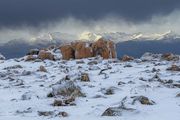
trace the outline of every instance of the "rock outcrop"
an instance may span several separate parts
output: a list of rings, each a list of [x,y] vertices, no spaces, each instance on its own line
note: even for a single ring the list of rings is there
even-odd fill
[[[43,50],[40,50],[38,56],[39,59],[43,60],[47,59],[52,60],[54,60],[54,56],[51,52]]]
[[[175,55],[171,53],[166,53],[161,56],[162,58],[163,59],[169,61],[178,61],[179,60],[179,56],[177,55]]]
[[[33,61],[37,59],[37,55],[28,55],[25,57],[25,61]]]
[[[132,56],[124,55],[121,60],[124,61],[130,61],[135,59],[132,57]]]
[[[74,98],[78,97],[83,96],[85,95],[81,92],[81,88],[79,86],[75,85],[73,81],[69,81],[63,84],[60,84],[54,85],[52,89],[53,89],[52,94],[55,96],[72,97]]]
[[[51,46],[47,48],[39,50],[40,49],[31,49],[27,54],[25,61],[33,61],[37,59],[45,60],[45,59],[57,61],[56,60],[64,59],[62,60],[79,59],[92,57],[101,56],[103,59],[116,58],[116,53],[115,46],[114,42],[100,38],[99,40],[95,41],[78,41],[72,42],[68,44],[64,44],[60,46]]]
[[[6,59],[0,52],[0,60],[5,60]]]
[[[30,51],[26,54],[29,55],[38,55],[39,53],[39,49],[33,49],[29,50]]]
[[[111,53],[111,51],[109,47],[109,42],[104,40],[102,38],[92,44],[93,52],[93,53],[95,56],[99,55],[105,59],[112,58]]]
[[[167,70],[172,71],[180,71],[180,67],[176,65],[172,65],[171,67],[167,68]]]
[[[80,59],[84,58],[93,57],[100,55],[101,57],[105,59],[112,58],[116,58],[116,54],[115,45],[112,41],[107,40],[100,38],[102,39],[97,40],[96,42],[92,42],[88,41],[89,42],[80,41],[72,43],[68,45],[62,45],[60,48],[63,58],[63,59],[68,60],[72,58],[75,59]]]
[[[73,45],[64,45],[60,47],[61,55],[62,53],[62,58],[65,60],[74,59],[75,57],[75,52],[72,46]]]
[[[84,58],[93,57],[93,51],[91,45],[91,43],[82,42],[79,42],[72,44],[74,46],[75,54],[75,59],[80,59]]]

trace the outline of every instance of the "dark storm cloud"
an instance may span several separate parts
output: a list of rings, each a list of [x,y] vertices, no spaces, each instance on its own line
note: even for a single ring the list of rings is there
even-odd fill
[[[113,15],[124,18],[124,19],[135,22],[140,22],[146,20],[148,20],[152,15],[159,14],[165,15],[171,13],[174,9],[179,9],[180,5],[180,0],[0,0],[0,27],[5,26],[12,26],[27,25],[31,25],[35,26],[38,25],[43,22],[55,21],[69,16],[74,17],[81,20],[86,19],[92,19],[94,20],[99,19],[107,15]]]

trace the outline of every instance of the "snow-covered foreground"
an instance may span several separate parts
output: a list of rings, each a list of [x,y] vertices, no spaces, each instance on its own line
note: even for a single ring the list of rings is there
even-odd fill
[[[148,120],[180,120],[180,97],[177,96],[180,92],[180,71],[167,71],[166,69],[173,64],[180,65],[180,61],[166,61],[159,58],[154,58],[149,61],[143,61],[139,58],[129,62],[124,62],[117,60],[103,60],[100,58],[89,58],[89,59],[62,61],[49,61],[49,60],[38,62],[27,62],[19,60],[0,60],[0,120],[44,120],[48,119],[57,120],[61,119],[70,120]],[[65,99],[61,96],[55,96],[47,97],[47,95],[53,91],[54,86],[62,86],[71,81],[82,89],[80,90],[85,96],[76,97],[72,104],[53,106],[54,100]],[[108,107],[115,107],[118,112],[113,116],[102,116],[102,115]],[[90,81],[81,81],[81,76],[83,73],[87,73]],[[149,100],[144,103],[139,100],[141,96],[147,97]],[[66,112],[69,116],[63,117],[57,114],[60,112]],[[48,72],[38,71],[40,66],[44,66],[47,71]],[[40,112],[48,112],[52,114],[46,116],[40,115]]]

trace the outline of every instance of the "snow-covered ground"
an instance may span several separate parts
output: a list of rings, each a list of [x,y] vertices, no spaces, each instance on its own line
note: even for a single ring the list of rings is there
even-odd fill
[[[97,58],[63,61],[64,60],[56,61],[51,61],[47,60],[43,61],[36,61],[27,62],[20,59],[0,60],[0,120],[54,120],[64,119],[67,120],[180,120],[180,98],[176,95],[180,93],[180,71],[167,71],[166,69],[173,64],[180,65],[180,61],[168,61],[157,58],[148,57],[149,61],[142,61],[142,59],[138,59],[128,62],[123,62],[115,59],[103,60],[97,57]],[[73,81],[73,83],[81,88],[81,92],[86,95],[83,97],[75,97],[74,105],[56,106],[52,105],[55,100],[64,99],[60,96],[47,97],[48,94],[52,92],[54,86],[62,86],[70,81]],[[102,116],[102,115],[108,107],[116,107],[119,111],[118,116]],[[141,104],[139,100],[134,100],[140,96],[146,96],[153,105]],[[90,81],[81,81],[81,76],[83,73],[87,73]],[[46,116],[39,116],[38,112],[49,112],[53,114]],[[64,117],[57,115],[60,112],[66,112],[69,116]],[[39,71],[39,66],[44,66],[47,72]],[[126,109],[121,108],[122,103]]]

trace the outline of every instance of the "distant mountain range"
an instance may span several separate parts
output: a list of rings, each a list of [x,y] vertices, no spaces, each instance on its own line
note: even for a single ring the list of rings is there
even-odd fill
[[[41,48],[46,47],[48,43],[47,42],[43,44],[39,43],[41,44],[30,44],[30,43],[23,40],[15,40],[11,41],[2,45],[0,45],[0,53],[2,53],[7,59],[11,58],[15,58],[23,56],[31,49],[36,48]]]
[[[26,54],[29,50],[29,49],[36,48],[42,48],[55,44],[62,44],[74,41],[75,40],[96,40],[102,37],[109,39],[115,42],[116,44],[118,58],[125,54],[130,55],[136,57],[140,57],[143,53],[147,52],[160,53],[172,52],[173,53],[180,54],[180,36],[171,31],[167,31],[167,32],[159,34],[156,33],[152,34],[146,34],[138,33],[130,34],[118,32],[104,33],[95,33],[85,32],[79,35],[72,35],[70,34],[57,32],[44,34],[30,39],[31,40],[24,40],[20,39],[12,40],[4,44],[0,45],[0,53],[1,53],[7,58],[8,58],[20,57]]]
[[[168,53],[170,52],[176,54],[180,54],[180,38],[172,39],[169,38],[169,39],[155,40],[140,40],[120,42],[116,44],[116,48],[118,57],[120,57],[126,54],[127,55],[128,55],[139,58],[141,56],[146,52],[157,53]]]
[[[141,32],[137,33],[135,33],[129,34],[131,33],[115,32],[111,32],[101,33],[97,33],[85,32],[79,35],[79,39],[84,40],[96,40],[100,38],[101,37],[103,37],[110,40],[114,41],[115,43],[127,41],[139,41],[144,40],[142,41],[147,40],[147,41],[152,40],[158,40],[171,39],[169,40],[180,38],[180,35],[179,35],[174,32],[170,30],[169,31],[162,33],[139,33]]]

